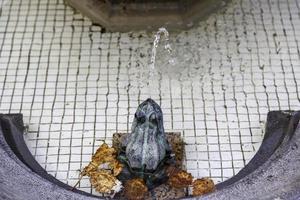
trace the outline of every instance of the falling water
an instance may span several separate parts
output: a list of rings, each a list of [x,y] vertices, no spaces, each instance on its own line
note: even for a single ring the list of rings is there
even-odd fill
[[[157,72],[155,67],[157,48],[159,43],[162,35],[164,36],[165,42],[164,48],[168,53],[170,56],[170,58],[168,62],[170,63],[174,62],[174,60],[171,55],[172,55],[172,49],[169,40],[169,32],[163,27],[161,27],[154,36],[155,36],[152,49],[150,61],[149,66],[149,74],[147,83],[148,91],[150,98],[152,97],[152,91],[154,90],[152,82],[153,81],[155,77],[154,76],[156,73]]]

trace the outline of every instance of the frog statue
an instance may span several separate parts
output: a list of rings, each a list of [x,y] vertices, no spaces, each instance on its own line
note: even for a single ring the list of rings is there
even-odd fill
[[[175,159],[165,134],[163,124],[163,115],[160,106],[153,100],[149,98],[138,106],[132,126],[131,133],[126,136],[121,145],[121,149],[118,156],[118,159],[124,166],[123,170],[118,178],[124,181],[134,178],[143,178],[146,184],[149,189],[159,185],[167,180],[166,167],[174,163]]]

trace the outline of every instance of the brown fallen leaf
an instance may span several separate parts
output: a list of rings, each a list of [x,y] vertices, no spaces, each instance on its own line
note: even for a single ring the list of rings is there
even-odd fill
[[[117,179],[108,171],[106,170],[100,170],[96,172],[92,172],[90,178],[91,185],[95,188],[95,190],[101,193],[103,193],[110,194],[113,189],[113,188],[116,184]]]
[[[95,154],[92,156],[92,160],[98,163],[101,163],[112,162],[112,161],[116,156],[116,150],[114,148],[110,147],[105,143],[103,143],[97,150]]]
[[[125,192],[125,197],[130,200],[140,200],[144,199],[144,198],[148,191],[148,189],[146,185],[143,180],[144,179],[139,178],[128,180],[125,184],[125,188],[124,186]]]
[[[109,164],[112,170],[113,170],[113,174],[114,176],[118,176],[121,172],[123,168],[123,166],[117,159],[113,159],[115,160]]]
[[[116,158],[116,150],[110,147],[104,142],[97,150],[93,156],[91,162],[84,168],[80,174],[80,178],[78,182],[74,187],[75,188],[83,176],[89,176],[91,184],[98,192],[108,194],[115,193],[121,190],[122,186],[120,181],[115,176],[119,175],[123,168],[123,166]]]
[[[97,169],[99,165],[99,164],[93,161],[92,161],[81,171],[80,175],[83,176],[90,176],[92,172],[98,171],[97,170]]]
[[[109,166],[113,171],[114,176],[116,176],[121,172],[123,167],[121,163],[116,159],[116,151],[115,149],[110,147],[105,143],[103,143],[97,150],[95,154],[92,157],[92,161],[85,167],[81,173],[82,176],[90,176],[92,172],[96,172],[101,164],[108,163]]]
[[[175,188],[183,188],[187,187],[192,184],[193,180],[193,178],[191,174],[183,170],[180,170],[179,172],[171,174],[168,181],[169,185]]]
[[[212,192],[215,190],[215,186],[213,180],[212,180],[209,178],[201,178],[203,179],[198,179],[194,181],[192,185],[193,185],[193,196],[198,196]]]

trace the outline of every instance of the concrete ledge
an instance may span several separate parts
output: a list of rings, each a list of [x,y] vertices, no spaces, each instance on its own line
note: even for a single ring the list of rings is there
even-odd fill
[[[79,11],[84,15],[90,18],[93,22],[102,26],[106,29],[110,31],[126,32],[136,30],[146,30],[151,31],[156,30],[160,27],[165,27],[169,30],[187,29],[193,27],[199,20],[203,19],[211,13],[221,7],[225,5],[228,0],[189,0],[183,1],[179,0],[175,1],[159,2],[144,1],[141,3],[109,3],[114,1],[105,0],[65,0],[67,4],[68,4]]]

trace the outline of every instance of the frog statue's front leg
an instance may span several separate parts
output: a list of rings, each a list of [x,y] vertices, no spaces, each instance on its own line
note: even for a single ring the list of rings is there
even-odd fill
[[[148,188],[152,188],[162,183],[167,179],[166,168],[168,165],[174,162],[174,157],[164,131],[163,122],[163,117],[161,109],[157,103],[151,99],[148,99],[141,104],[140,104],[135,114],[131,132],[124,140],[118,158],[122,162],[125,167],[119,177],[119,179],[124,180],[135,178],[143,178]]]

